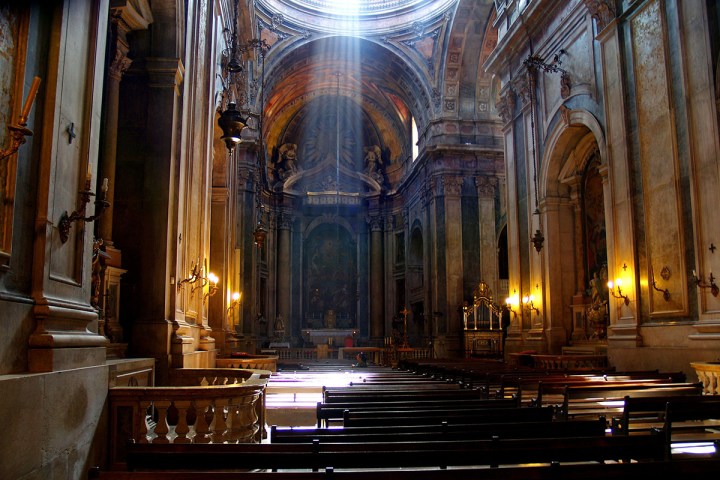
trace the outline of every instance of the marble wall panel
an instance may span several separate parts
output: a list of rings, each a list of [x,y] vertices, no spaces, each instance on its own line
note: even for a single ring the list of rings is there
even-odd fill
[[[682,233],[680,195],[678,188],[678,160],[675,142],[675,127],[673,123],[669,75],[667,63],[667,47],[664,35],[664,11],[660,2],[650,2],[631,19],[632,44],[638,125],[639,150],[644,209],[648,268],[658,272],[667,267],[672,274],[684,271],[684,237]],[[682,313],[685,309],[685,296],[680,294],[672,295],[669,301],[664,301],[660,292],[650,289],[650,314]],[[671,290],[674,283],[672,275],[669,283]]]

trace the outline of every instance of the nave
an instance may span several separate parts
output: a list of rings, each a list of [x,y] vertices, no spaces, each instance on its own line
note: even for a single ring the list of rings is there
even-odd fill
[[[720,464],[717,447],[720,441],[720,398],[702,394],[702,383],[686,381],[682,373],[651,371],[618,372],[611,370],[547,371],[487,360],[436,360],[403,362],[396,368],[373,365],[362,367],[347,361],[283,364],[267,378],[264,438],[256,444],[201,440],[190,435],[180,444],[172,434],[160,439],[151,432],[127,445],[125,466],[114,471],[97,470],[92,473],[103,479],[141,479],[153,474],[161,478],[175,474],[187,479],[219,474],[224,478],[272,476],[277,479],[314,479],[333,474],[348,479],[368,471],[379,478],[411,478],[411,472],[426,478],[468,478],[473,472],[494,479],[500,470],[508,478],[573,478],[595,468],[588,478],[599,478],[600,473],[619,479],[663,470],[690,473],[709,473]],[[293,426],[276,423],[279,419],[292,419]]]

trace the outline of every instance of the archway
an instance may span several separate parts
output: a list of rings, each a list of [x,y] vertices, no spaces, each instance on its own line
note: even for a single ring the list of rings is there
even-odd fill
[[[558,121],[548,137],[540,179],[540,196],[544,205],[542,212],[546,238],[545,257],[545,306],[547,322],[545,329],[549,352],[558,353],[566,346],[593,343],[604,340],[604,329],[598,328],[607,323],[606,307],[607,302],[606,277],[607,265],[607,248],[605,244],[605,192],[607,188],[604,136],[596,119],[586,112],[566,110],[562,116],[558,111]],[[573,228],[561,228],[571,224]]]

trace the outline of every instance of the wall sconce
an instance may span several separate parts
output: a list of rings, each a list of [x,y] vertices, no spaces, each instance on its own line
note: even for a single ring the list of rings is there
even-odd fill
[[[186,278],[181,280],[177,283],[177,287],[178,291],[182,288],[182,285],[186,284],[193,284],[202,278],[202,270],[199,266],[199,258],[198,261],[192,265],[190,275]]]
[[[693,270],[692,275],[693,275],[693,279],[698,287],[704,289],[709,288],[713,296],[717,297],[720,293],[720,289],[715,283],[715,279],[712,273],[710,273],[709,278],[709,283],[704,283],[701,277],[697,277],[695,270]]]
[[[622,280],[618,278],[614,281],[616,282],[610,281],[607,283],[610,295],[615,298],[624,300],[624,304],[627,306],[629,305],[630,301],[627,295],[623,295],[621,290]],[[614,290],[614,289],[615,285],[617,288],[617,295]]]
[[[33,132],[27,128],[27,119],[29,115],[37,93],[41,79],[36,76],[33,81],[17,125],[13,124],[7,126],[9,133],[9,146],[5,148],[0,149],[0,160],[4,160],[17,152],[20,146],[26,142],[26,136],[32,136]]]
[[[207,283],[210,285],[208,290],[205,294],[203,298],[203,304],[207,299],[207,298],[212,296],[217,293],[219,280],[218,276],[211,272],[207,276]]]
[[[503,308],[504,308],[513,314],[514,317],[517,317],[517,313],[514,308],[518,303],[518,299],[516,291],[515,290],[513,296],[510,296],[505,299],[505,304]]]
[[[535,311],[537,315],[540,315],[540,310],[536,307],[534,305],[534,295],[527,295],[522,298],[523,308],[524,308],[529,311]]]
[[[232,301],[229,305],[227,309],[227,313],[228,312],[232,311],[235,307],[239,305],[242,296],[242,292],[234,292],[231,297]]]
[[[96,195],[90,190],[91,184],[91,175],[89,171],[86,180],[85,189],[79,192],[81,197],[81,205],[79,209],[74,211],[69,215],[65,212],[61,215],[58,226],[61,242],[64,243],[68,240],[71,226],[73,222],[81,220],[85,222],[91,222],[99,218],[110,205],[106,199],[108,187],[108,179],[104,178],[101,189],[103,194],[102,199],[95,200],[96,214],[88,217],[85,216],[87,203],[89,203],[91,197]]]
[[[670,294],[668,289],[660,289],[660,288],[656,286],[656,282],[653,270],[651,265],[650,269],[651,279],[651,286],[652,286],[654,290],[661,292],[663,294],[663,298],[666,302],[670,300]],[[661,276],[663,273],[665,272],[661,272]]]

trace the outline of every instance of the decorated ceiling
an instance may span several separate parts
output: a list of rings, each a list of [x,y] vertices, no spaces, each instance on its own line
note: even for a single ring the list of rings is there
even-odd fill
[[[244,23],[252,32],[252,37],[264,40],[270,46],[264,59],[255,59],[255,106],[262,106],[262,144],[266,150],[267,178],[273,190],[307,195],[319,191],[337,190],[364,195],[390,191],[396,188],[413,165],[413,122],[417,125],[418,144],[424,146],[427,130],[440,118],[457,116],[462,94],[475,103],[479,58],[492,8],[492,0],[256,0],[245,12],[250,21]],[[451,86],[445,86],[449,63],[454,77]],[[472,90],[462,89],[463,75],[472,83]],[[471,69],[462,73],[466,55]],[[264,78],[262,89],[258,78]]]

